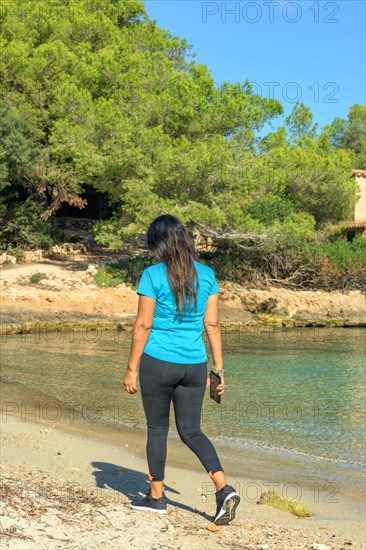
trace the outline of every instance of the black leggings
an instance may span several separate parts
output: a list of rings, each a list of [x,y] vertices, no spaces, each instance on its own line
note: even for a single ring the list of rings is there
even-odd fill
[[[148,433],[146,449],[150,481],[163,481],[164,477],[167,452],[167,438],[169,427],[169,415],[171,399],[173,402],[176,425],[181,439],[197,456],[211,478],[214,473],[223,470],[215,449],[210,440],[202,433],[200,426],[202,403],[206,387],[207,373],[207,362],[196,364],[180,364],[157,359],[143,352],[140,362],[139,371],[139,378],[144,409],[147,421]]]

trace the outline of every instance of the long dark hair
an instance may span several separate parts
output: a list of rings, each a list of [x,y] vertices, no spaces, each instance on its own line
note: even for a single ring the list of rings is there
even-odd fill
[[[197,308],[198,280],[198,275],[194,264],[194,260],[198,260],[195,248],[194,240],[180,220],[174,216],[167,214],[155,218],[148,228],[147,235],[147,246],[153,253],[159,261],[165,262],[167,271],[168,284],[175,298],[176,306],[178,313],[178,317]]]

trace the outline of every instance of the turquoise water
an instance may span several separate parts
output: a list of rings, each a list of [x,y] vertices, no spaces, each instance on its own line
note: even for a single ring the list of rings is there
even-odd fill
[[[254,452],[265,470],[287,468],[289,464],[301,470],[309,485],[315,479],[336,480],[352,494],[360,493],[364,487],[365,455],[365,370],[366,330],[362,328],[337,328],[332,329],[308,327],[303,329],[278,329],[252,333],[223,331],[223,342],[226,391],[221,405],[214,404],[206,391],[202,414],[202,430],[220,447],[225,458],[240,466],[246,464]],[[129,352],[131,333],[112,331],[65,331],[58,333],[40,331],[36,333],[3,337],[1,378],[7,382],[20,384],[31,392],[42,392],[48,403],[42,413],[50,421],[57,421],[62,407],[71,418],[74,410],[82,412],[86,422],[100,422],[101,430],[104,422],[117,426],[124,425],[145,430],[145,419],[140,394],[130,395],[123,390],[122,382]],[[171,436],[176,436],[173,408],[171,414]]]

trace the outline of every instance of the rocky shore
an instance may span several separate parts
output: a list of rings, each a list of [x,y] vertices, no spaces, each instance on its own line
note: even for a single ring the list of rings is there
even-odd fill
[[[111,328],[123,326],[127,328],[132,325],[137,311],[138,296],[134,290],[125,284],[121,284],[114,288],[98,287],[93,277],[98,267],[111,261],[110,255],[95,257],[87,253],[73,254],[71,259],[64,258],[52,259],[39,257],[39,261],[34,261],[14,264],[9,262],[1,265],[0,287],[1,297],[1,332],[10,333],[38,330],[39,322],[51,329],[72,323],[76,327],[80,327],[96,325]],[[247,330],[255,330],[270,326],[283,326],[287,327],[300,326],[366,326],[366,295],[360,291],[338,292],[312,291],[298,291],[275,287],[269,287],[265,289],[246,288],[237,284],[218,280],[220,288],[220,318],[224,327],[229,328],[239,326]]]

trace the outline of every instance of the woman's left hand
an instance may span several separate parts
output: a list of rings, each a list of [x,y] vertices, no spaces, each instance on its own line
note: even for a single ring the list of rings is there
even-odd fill
[[[217,387],[218,391],[218,395],[222,395],[223,394],[225,390],[225,385],[224,376],[222,373],[221,378],[221,382]]]
[[[221,378],[221,384],[217,386],[219,396],[223,394],[225,390],[225,385],[224,376],[222,373]],[[208,374],[206,382],[206,387],[209,387],[210,385],[210,377]]]
[[[123,380],[124,389],[129,393],[133,394],[137,392],[137,371],[131,371],[127,369]]]

